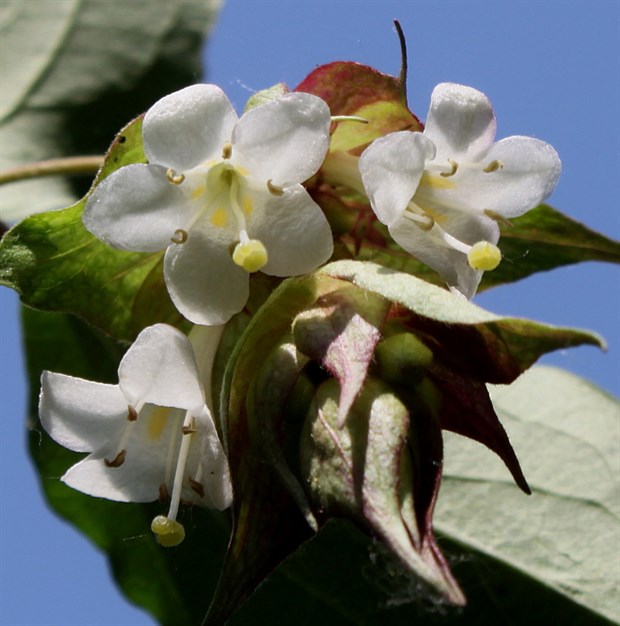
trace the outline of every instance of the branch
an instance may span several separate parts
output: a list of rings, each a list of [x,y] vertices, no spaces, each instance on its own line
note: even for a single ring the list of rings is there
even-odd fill
[[[96,174],[103,164],[104,156],[79,156],[77,157],[71,157],[52,159],[19,166],[8,170],[0,174],[0,185],[35,178],[50,176],[75,176]]]

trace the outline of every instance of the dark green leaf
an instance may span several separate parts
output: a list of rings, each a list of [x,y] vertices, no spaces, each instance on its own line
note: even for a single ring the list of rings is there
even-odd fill
[[[549,206],[542,204],[520,217],[512,220],[512,227],[502,227],[502,236],[499,244],[504,258],[497,270],[485,273],[481,287],[483,289],[522,279],[534,273],[584,261],[600,261],[620,263],[620,242],[613,241],[577,222]]]

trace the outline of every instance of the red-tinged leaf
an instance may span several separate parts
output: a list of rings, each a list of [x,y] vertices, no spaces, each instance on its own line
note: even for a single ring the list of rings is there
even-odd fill
[[[330,107],[332,115],[360,116],[368,120],[368,124],[352,122],[340,122],[332,135],[330,152],[343,151],[353,151],[358,157],[363,148],[373,140],[388,133],[403,130],[421,130],[422,126],[419,120],[407,107],[405,89],[398,78],[379,72],[371,67],[351,62],[334,62],[317,68],[298,85],[295,90],[314,94],[324,99]]]
[[[338,406],[338,426],[342,427],[350,408],[363,385],[378,342],[381,337],[381,330],[390,307],[389,301],[354,288],[347,287],[328,294],[317,301],[316,306],[301,313],[294,321],[293,332],[295,344],[300,351],[319,363],[333,375],[340,383],[340,398]]]
[[[496,415],[485,384],[450,370],[435,361],[430,369],[430,378],[435,384],[440,392],[442,401],[439,413],[439,421],[442,429],[448,430],[482,443],[498,455],[508,468],[518,486],[527,494],[531,494],[531,490],[523,473],[520,464],[504,428]]]
[[[414,463],[428,466],[429,450],[416,448],[421,441],[410,441],[410,423],[417,419],[385,384],[370,377],[351,408],[344,429],[338,426],[338,400],[340,392],[337,382],[331,378],[318,389],[301,441],[301,469],[306,479],[317,513],[325,521],[331,517],[351,517],[364,528],[380,536],[405,565],[454,604],[464,604],[464,597],[435,543],[430,527],[434,495],[427,510],[421,512],[416,497],[421,490],[413,488],[414,481],[425,481],[426,475],[416,476],[410,453],[413,447]],[[429,459],[441,467],[440,429],[435,423],[435,441],[439,443],[438,458]],[[435,468],[430,491],[436,492],[440,472]],[[421,518],[430,522],[420,527],[417,520]]]

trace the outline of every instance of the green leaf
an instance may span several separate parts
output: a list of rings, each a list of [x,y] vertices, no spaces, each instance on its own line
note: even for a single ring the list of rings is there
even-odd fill
[[[158,322],[166,322],[177,326],[182,324],[183,319],[173,306],[163,281],[161,253],[133,253],[114,249],[103,243],[86,230],[81,219],[86,198],[65,210],[40,213],[26,218],[4,236],[0,244],[0,283],[19,291],[24,303],[40,309],[73,313],[85,319],[103,331],[119,339],[130,341],[146,326]],[[138,118],[125,127],[115,138],[95,183],[99,182],[113,171],[127,164],[144,161],[141,134],[142,119]]]
[[[220,5],[220,0],[196,2],[191,0],[171,0],[154,4],[147,0],[122,1],[74,0],[58,3],[11,0],[2,3],[0,22],[3,68],[0,80],[0,130],[3,136],[0,152],[0,170],[23,164],[55,157],[103,153],[114,133],[130,119],[141,113],[163,95],[190,83],[201,73],[202,41]],[[65,180],[55,178],[16,183],[6,187],[2,192],[1,219],[11,221],[30,213],[69,205],[86,190],[77,191]]]
[[[534,273],[584,261],[599,261],[620,263],[620,242],[611,240],[579,223],[549,206],[544,204],[533,209],[524,215],[511,221],[512,226],[502,228],[502,234],[499,244],[504,260],[496,270],[484,274],[481,289],[519,280]]]
[[[60,446],[50,439],[40,426],[37,417],[39,381],[42,370],[47,369],[88,379],[116,383],[118,379],[116,370],[123,351],[119,344],[99,333],[79,320],[67,315],[46,313],[23,308],[23,321],[30,389],[30,451],[40,475],[42,488],[49,503],[56,512],[88,536],[109,558],[115,578],[129,599],[146,609],[163,624],[174,626],[193,626],[202,620],[216,583],[228,537],[228,522],[226,513],[186,508],[181,511],[181,519],[186,529],[186,540],[177,549],[161,549],[150,531],[151,520],[162,511],[160,504],[126,504],[87,496],[64,485],[59,479],[68,468],[83,457]]]
[[[410,626],[417,623],[426,626],[495,626],[506,623],[512,626],[547,626],[551,624],[569,624],[573,626],[609,626],[610,622],[514,569],[475,550],[461,546],[445,538],[441,541],[443,550],[450,555],[454,571],[468,598],[468,605],[463,609],[455,609],[432,600],[414,577],[407,575],[377,542],[364,535],[349,523],[338,520],[331,522],[313,539],[305,544],[272,575],[229,622],[229,626],[261,626],[266,623],[277,623],[282,626],[314,626],[318,623],[325,626]]]
[[[445,474],[435,519],[437,529],[458,542],[476,549],[521,571],[538,584],[550,588],[608,619],[620,623],[620,607],[617,601],[620,576],[617,559],[617,547],[620,540],[620,475],[618,468],[620,441],[618,430],[619,402],[583,379],[555,368],[538,367],[525,374],[512,386],[492,388],[492,395],[496,409],[508,431],[533,491],[533,495],[526,499],[512,486],[504,468],[482,448],[463,438],[446,436]]]

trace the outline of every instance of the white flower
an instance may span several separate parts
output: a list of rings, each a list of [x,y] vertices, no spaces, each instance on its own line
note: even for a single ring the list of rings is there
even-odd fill
[[[178,330],[163,323],[143,329],[118,366],[119,383],[115,385],[98,383],[47,371],[43,373],[39,410],[43,427],[56,442],[69,449],[90,454],[67,471],[61,479],[69,486],[90,495],[125,502],[145,502],[171,498],[168,516],[157,516],[152,527],[162,545],[175,545],[184,539],[184,529],[176,520],[180,501],[222,510],[230,506],[232,495],[228,464],[208,406],[211,402],[209,382],[204,388],[200,380],[210,381],[211,366],[222,327],[197,328],[202,336],[193,337],[204,346],[196,351],[202,367],[198,365],[191,341]],[[204,332],[210,333],[205,342]]]
[[[327,104],[317,96],[293,92],[248,111],[239,119],[224,93],[214,85],[198,84],[173,93],[158,101],[145,115],[143,126],[143,144],[149,165],[135,164],[118,169],[93,190],[82,215],[86,228],[109,245],[126,250],[156,251],[165,249],[164,275],[171,298],[181,313],[196,324],[222,324],[245,306],[249,291],[249,273],[259,270],[274,276],[290,276],[308,273],[330,258],[334,246],[328,221],[301,184],[317,172],[328,149],[331,118]]]
[[[496,121],[490,102],[484,94],[467,86],[445,83],[434,88],[424,133],[396,132],[377,139],[362,154],[359,165],[362,180],[373,209],[398,244],[439,273],[452,288],[470,298],[474,295],[484,270],[495,269],[502,256],[496,246],[500,235],[497,222],[521,215],[541,202],[553,192],[561,173],[561,163],[556,151],[547,143],[530,137],[514,136],[495,143]]]

